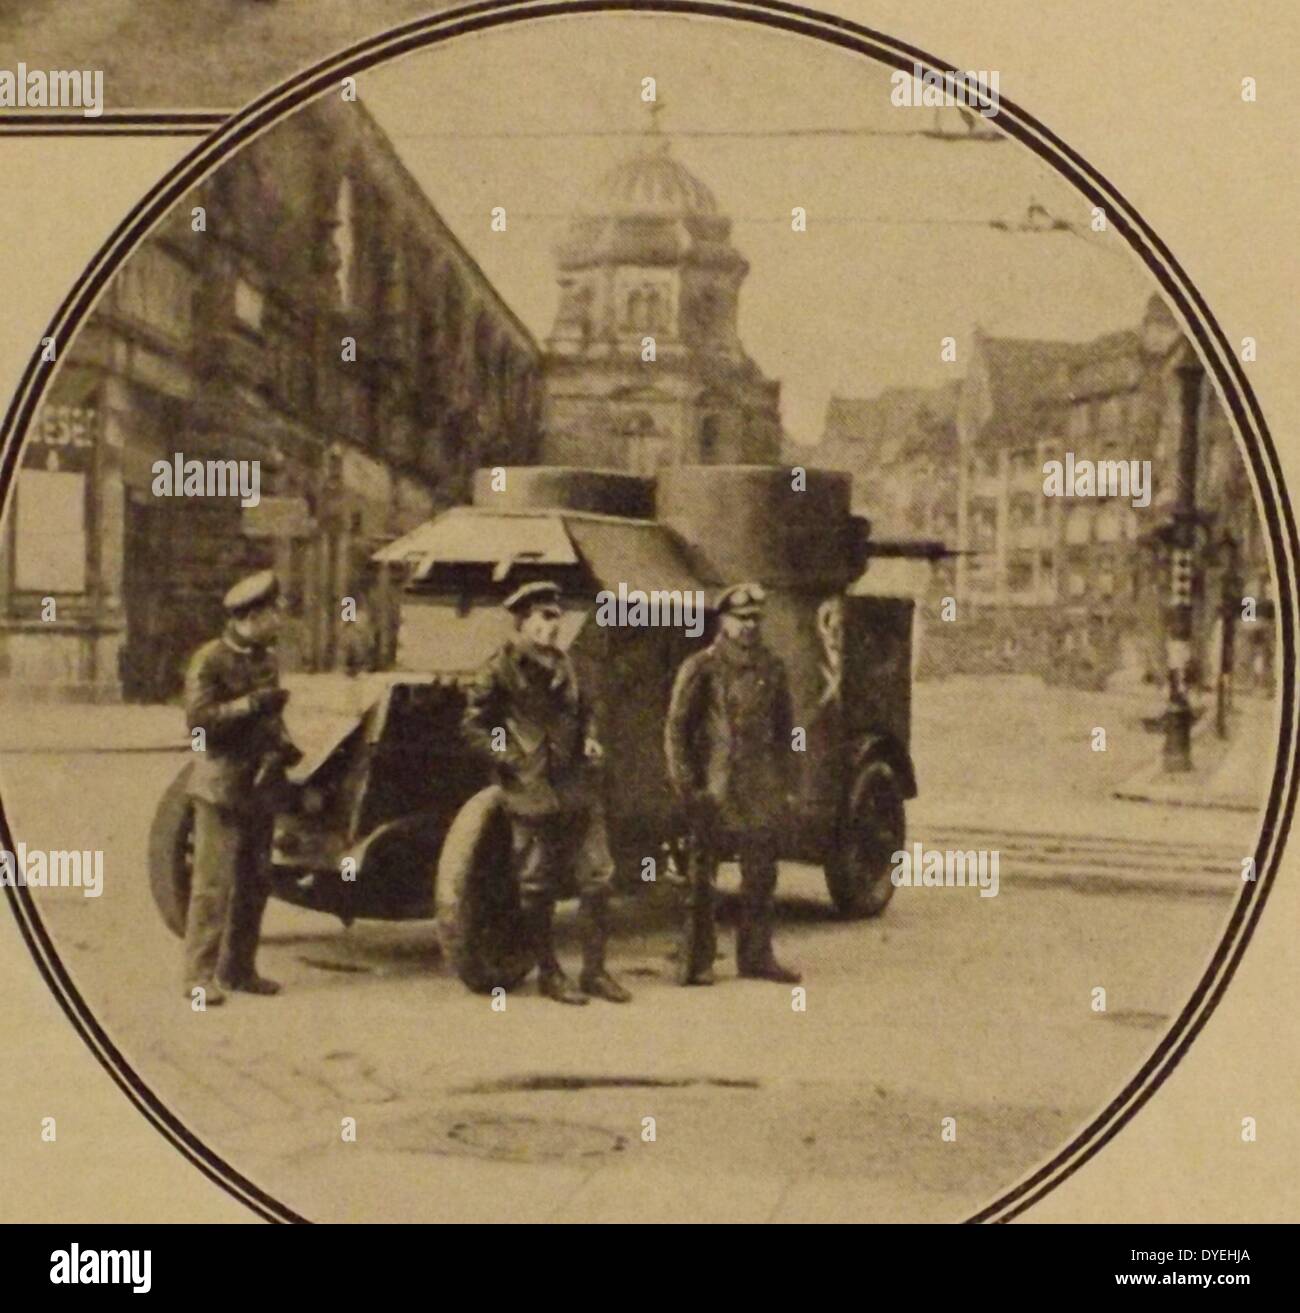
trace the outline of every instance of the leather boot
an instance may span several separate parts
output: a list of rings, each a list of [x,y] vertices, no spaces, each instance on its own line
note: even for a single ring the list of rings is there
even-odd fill
[[[596,895],[582,898],[579,910],[583,963],[579,983],[581,990],[588,995],[616,1003],[625,1003],[631,1000],[632,994],[608,972],[605,965],[605,954],[609,931],[609,906],[607,897]]]
[[[238,980],[231,980],[221,979],[220,983],[226,992],[240,992],[263,996],[273,996],[279,993],[281,989],[280,983],[254,973]]]
[[[707,986],[714,983],[713,969],[717,949],[714,908],[717,862],[712,813],[702,808],[693,817],[691,834],[685,862],[686,876],[676,974],[677,984]]]
[[[799,984],[802,978],[801,973],[783,965],[776,959],[772,946],[774,907],[772,898],[748,899],[742,895],[737,936],[737,962],[739,975],[748,978],[764,979],[787,984]]]
[[[525,910],[525,916],[538,964],[540,993],[547,998],[570,1005],[586,1005],[589,1001],[562,969],[555,954],[552,929],[554,907],[552,903],[546,902]]]
[[[570,1005],[586,1005],[589,1001],[587,996],[557,964],[554,968],[544,969],[539,977],[540,992],[546,997],[558,1002]]]
[[[716,955],[716,935],[713,906],[713,891],[709,885],[692,887],[687,897],[677,967],[677,981],[682,986],[695,985],[705,986],[714,984],[713,966]]]
[[[197,980],[184,984],[184,995],[193,1002],[193,990],[200,988],[204,991],[204,1006],[220,1006],[227,1000],[224,992],[214,980]]]

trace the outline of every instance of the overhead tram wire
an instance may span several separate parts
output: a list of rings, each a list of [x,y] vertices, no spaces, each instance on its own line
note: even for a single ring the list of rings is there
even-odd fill
[[[1066,233],[1097,249],[1110,252],[1112,248],[1086,235],[1077,224],[1059,220],[1051,228],[1041,228],[1007,221],[1001,218],[909,218],[890,216],[819,215],[814,212],[809,215],[809,225],[843,225],[982,228],[1011,237],[1031,236],[1036,237],[1049,236],[1058,232]],[[510,217],[531,221],[567,222],[573,219],[573,212],[512,211]],[[727,216],[735,224],[788,224],[791,216],[784,214],[767,216]],[[444,216],[458,221],[476,216],[479,211],[457,210],[442,210]]]
[[[720,139],[730,138],[743,139],[860,137],[883,138],[920,138],[945,142],[990,144],[1008,139],[999,131],[968,130],[945,133],[931,127],[899,130],[864,127],[820,127],[769,129],[675,129],[662,131],[663,138]],[[527,129],[523,130],[458,130],[392,131],[387,135],[397,139],[420,140],[603,139],[642,139],[648,134],[642,129]]]

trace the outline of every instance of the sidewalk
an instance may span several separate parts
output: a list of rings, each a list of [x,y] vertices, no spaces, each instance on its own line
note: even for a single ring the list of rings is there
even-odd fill
[[[0,755],[81,753],[185,751],[190,749],[183,712],[178,706],[136,705],[129,704],[93,705],[7,701],[0,705]]]
[[[1211,712],[1201,719],[1191,753],[1199,769],[1172,786],[1159,783],[1162,737],[1143,728],[1160,696],[1150,688],[1095,692],[1047,686],[1033,677],[967,677],[917,683],[914,692],[912,747],[921,794],[907,806],[910,833],[998,832],[1008,843],[1031,836],[1163,846],[1194,845],[1225,853],[1252,851],[1276,749],[1273,701],[1242,698],[1232,723],[1232,739],[1225,743],[1214,737]],[[1106,730],[1105,751],[1092,748],[1097,728]],[[1206,781],[1213,765],[1214,789]]]
[[[37,703],[13,700],[0,703],[0,755],[127,752],[189,752],[191,747],[183,709],[178,705]],[[292,695],[284,717],[290,733],[310,756],[316,741],[351,723],[391,677],[381,674],[352,679],[342,674],[290,674],[281,681]]]
[[[1115,787],[1114,797],[1118,799],[1175,806],[1257,812],[1266,798],[1276,747],[1276,738],[1271,705],[1253,703],[1232,714],[1228,740],[1219,739],[1213,729],[1211,713],[1208,709],[1193,733],[1191,756],[1194,769],[1184,773],[1166,774],[1160,755]],[[1162,735],[1151,736],[1158,753],[1163,744]]]

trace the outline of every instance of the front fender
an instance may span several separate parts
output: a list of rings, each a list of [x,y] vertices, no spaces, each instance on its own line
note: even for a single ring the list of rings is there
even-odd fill
[[[914,766],[907,750],[894,736],[883,732],[869,732],[860,738],[853,748],[850,762],[849,779],[854,782],[858,780],[864,767],[874,761],[881,761],[888,765],[897,778],[901,795],[905,799],[916,798],[918,791]]]

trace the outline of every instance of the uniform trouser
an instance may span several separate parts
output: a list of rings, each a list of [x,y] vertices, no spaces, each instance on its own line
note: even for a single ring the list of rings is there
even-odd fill
[[[235,984],[252,978],[262,919],[270,890],[269,866],[272,818],[265,814],[249,814],[222,808],[206,800],[195,798],[192,878],[184,945],[184,967],[186,983],[217,978]]]
[[[558,969],[551,929],[555,901],[576,888],[579,899],[578,925],[583,958],[583,975],[603,971],[609,928],[609,906],[613,868],[601,813],[594,810],[568,810],[541,816],[512,816],[512,859],[518,885],[521,909],[543,973]]]
[[[692,818],[685,898],[685,912],[679,969],[681,977],[687,981],[713,967],[717,947],[714,914],[716,876],[722,836],[715,811],[703,808]],[[775,890],[778,876],[775,833],[768,828],[745,829],[737,837],[741,887],[736,957],[740,973],[758,971],[771,961]]]

